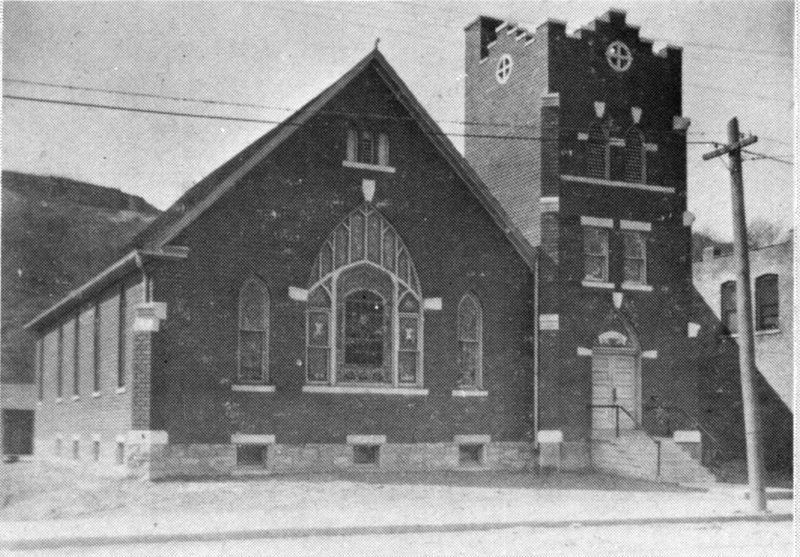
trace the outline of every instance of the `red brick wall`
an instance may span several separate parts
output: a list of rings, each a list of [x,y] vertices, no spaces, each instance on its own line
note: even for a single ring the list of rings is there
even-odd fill
[[[99,396],[94,396],[94,344],[93,340],[94,322],[93,301],[81,309],[80,317],[79,371],[80,395],[78,400],[73,400],[73,360],[72,341],[75,313],[45,333],[44,398],[36,407],[35,439],[37,456],[53,459],[56,434],[63,437],[62,459],[72,459],[72,442],[75,435],[80,436],[80,456],[83,463],[92,461],[92,445],[94,436],[99,435],[101,444],[101,464],[112,465],[115,461],[115,446],[117,436],[126,434],[131,428],[132,416],[130,387],[121,393],[117,393],[118,351],[118,323],[119,285],[113,285],[98,297],[101,302],[101,348],[100,365],[101,375]],[[133,307],[143,300],[142,276],[133,275],[125,281],[128,308],[126,323],[127,343],[126,376],[131,377],[133,346]],[[56,403],[57,335],[58,325],[64,329],[64,396],[61,402]]]
[[[240,181],[234,189],[173,242],[190,248],[188,260],[160,266],[154,273],[155,301],[166,301],[169,315],[153,342],[153,428],[168,430],[171,442],[227,442],[233,430],[276,434],[279,443],[342,443],[347,434],[385,434],[390,442],[449,442],[456,433],[487,433],[495,440],[520,440],[531,434],[530,272],[503,233],[376,78],[370,72],[337,99],[328,110],[388,114],[400,118],[383,122],[391,138],[390,162],[398,172],[389,174],[342,168],[345,151],[345,122],[339,117],[318,118]],[[376,207],[395,226],[414,259],[424,297],[442,297],[443,310],[425,312],[424,386],[431,392],[425,397],[302,394],[305,373],[304,304],[287,298],[288,286],[307,287],[314,260],[325,238],[350,211],[362,202],[361,178],[377,179]],[[265,279],[271,293],[270,370],[277,393],[232,393],[228,383],[236,377],[237,294],[242,283],[252,272]],[[456,306],[467,289],[477,293],[484,308],[484,384],[489,392],[488,398],[461,399],[450,396],[457,383]]]

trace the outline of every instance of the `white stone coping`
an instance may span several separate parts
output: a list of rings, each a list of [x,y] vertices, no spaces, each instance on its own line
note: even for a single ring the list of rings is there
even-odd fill
[[[297,301],[306,302],[308,298],[309,293],[307,289],[302,288],[293,286],[288,286],[288,295],[290,299]]]
[[[453,440],[454,444],[460,445],[475,444],[487,444],[491,442],[491,436],[486,434],[459,434],[454,436]]]
[[[99,391],[95,391],[92,393],[92,397],[95,398],[99,398],[101,396],[101,392]]]
[[[559,314],[540,314],[539,319],[539,326],[540,330],[559,330],[560,324],[560,319]]]
[[[118,443],[126,443],[126,436],[124,435],[117,435],[115,438],[115,442]]]
[[[145,445],[164,444],[168,444],[168,432],[161,430],[130,430],[127,435],[127,443],[139,445],[140,444]]]
[[[584,280],[580,283],[585,287],[593,288],[610,289],[614,289],[615,287],[614,283],[588,280]]]
[[[244,384],[243,384],[231,384],[231,391],[244,392],[274,393],[276,391],[276,387],[273,385]]]
[[[124,386],[120,387],[117,387],[115,392],[118,394],[124,394],[126,391],[126,387]]]
[[[424,298],[423,303],[423,309],[427,311],[438,311],[442,310],[442,297],[433,297],[431,298]]]
[[[690,338],[696,338],[698,335],[701,328],[701,324],[690,322],[687,325],[687,336]]]
[[[541,430],[537,432],[537,441],[540,443],[563,443],[563,432],[560,430]]]
[[[386,435],[363,435],[355,434],[353,435],[347,435],[346,442],[349,445],[381,445],[386,444]]]
[[[488,397],[488,391],[481,389],[456,389],[451,392],[453,397],[461,397],[465,398],[474,397]]]
[[[673,433],[673,438],[674,442],[679,443],[700,443],[702,438],[700,430],[678,430]]]
[[[388,173],[395,173],[396,169],[390,166],[378,165],[370,164],[345,160],[341,163],[345,167],[358,169],[369,170]]]
[[[613,228],[613,219],[607,218],[588,216],[581,216],[580,219],[581,225],[598,227],[609,228]]]
[[[622,219],[620,222],[620,228],[624,230],[632,230],[637,231],[652,232],[652,224],[648,222],[639,221],[635,221]]]
[[[618,187],[638,190],[656,193],[662,193],[675,194],[675,188],[654,185],[637,183],[620,181],[589,177],[569,175],[560,175],[561,179],[565,181],[583,183],[593,185],[612,187]]]
[[[328,394],[356,394],[379,395],[410,396],[428,396],[429,390],[425,388],[415,387],[394,387],[388,386],[384,387],[376,386],[360,386],[354,385],[350,386],[336,385],[312,385],[303,385],[302,391],[307,393]]]
[[[275,435],[269,434],[257,434],[235,433],[231,435],[231,443],[238,445],[271,445],[276,443],[276,439]]]
[[[641,353],[641,357],[644,359],[657,359],[658,357],[658,351],[656,350],[648,350]]]
[[[63,402],[63,398],[62,397],[58,397],[55,399],[55,403],[58,404]]]
[[[627,282],[622,282],[621,288],[625,290],[633,291],[652,292],[654,288],[652,285],[639,283]]]
[[[72,397],[72,401],[80,401],[80,395],[73,395]]]
[[[760,336],[773,335],[778,334],[782,332],[780,328],[772,328],[770,329],[754,330],[754,335],[756,336]]]
[[[102,437],[98,434],[93,434],[92,437],[92,441],[95,442],[100,442],[101,438]]]
[[[558,212],[560,208],[560,198],[557,196],[544,196],[540,198],[541,212]]]
[[[587,356],[591,357],[592,355],[592,349],[584,347],[577,347],[576,354],[579,356]]]

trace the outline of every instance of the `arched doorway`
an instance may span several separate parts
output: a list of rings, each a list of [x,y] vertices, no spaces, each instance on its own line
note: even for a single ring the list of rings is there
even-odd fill
[[[634,332],[622,318],[617,316],[611,326],[597,336],[592,352],[592,433],[594,437],[605,437],[614,432],[618,427],[620,431],[634,429],[641,424],[641,353],[639,343]]]

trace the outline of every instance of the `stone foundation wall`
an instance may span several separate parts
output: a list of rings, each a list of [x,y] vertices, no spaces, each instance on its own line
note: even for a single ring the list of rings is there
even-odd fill
[[[532,470],[536,468],[536,457],[532,444],[524,442],[495,442],[485,444],[481,464],[459,464],[459,448],[457,444],[449,443],[381,444],[377,464],[353,464],[353,445],[343,444],[305,444],[301,445],[273,444],[267,445],[265,462],[263,466],[237,467],[236,446],[232,444],[179,444],[153,445],[148,452],[138,454],[136,471],[132,471],[133,475],[146,476],[151,479],[234,475],[240,473],[329,472],[343,470],[427,471],[460,469],[464,468],[494,470]],[[149,464],[140,462],[146,455],[150,460]]]

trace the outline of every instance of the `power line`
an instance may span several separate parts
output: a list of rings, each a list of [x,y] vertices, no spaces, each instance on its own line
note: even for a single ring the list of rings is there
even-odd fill
[[[742,152],[749,154],[755,157],[747,160],[753,161],[765,159],[781,163],[788,165],[793,166],[793,161],[786,160],[781,158],[758,152],[750,151],[752,150],[741,149]]]
[[[182,96],[177,96],[84,86],[62,84],[51,82],[29,80],[10,78],[3,78],[4,82],[15,83],[65,89],[75,91],[101,92],[135,97],[186,102],[197,102],[222,106],[253,107],[284,111],[291,113],[295,112],[297,108],[251,103],[228,101],[216,99]],[[493,122],[450,120],[436,120],[437,124],[451,124],[469,126],[481,126],[514,129],[539,129],[538,125],[507,122]],[[354,113],[344,111],[322,110],[318,113],[341,116],[358,116],[401,121],[414,121],[414,116],[391,116],[378,114]],[[241,117],[231,117],[231,120],[258,123],[281,123],[281,121]],[[40,99],[40,103],[50,100],[57,104],[57,99],[42,99],[41,97],[15,96],[19,100],[27,100]],[[103,103],[92,103],[84,101],[70,101],[70,103],[99,104],[94,108],[109,108],[118,105],[107,105]],[[561,127],[560,129],[565,131],[584,132],[585,128],[573,128]],[[648,132],[654,135],[664,135],[672,138],[672,133],[664,132]],[[155,113],[162,113],[166,115],[177,115],[169,111],[155,110]],[[703,132],[686,132],[698,135],[707,135]],[[224,119],[224,116],[214,116],[213,119]],[[136,109],[145,113],[147,109]],[[704,140],[701,144],[710,144]],[[69,104],[65,100],[62,104]],[[195,114],[194,117],[203,117]]]

